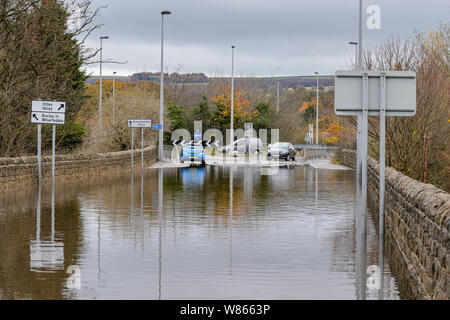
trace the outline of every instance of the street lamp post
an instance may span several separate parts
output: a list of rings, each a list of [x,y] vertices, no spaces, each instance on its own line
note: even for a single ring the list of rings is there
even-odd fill
[[[358,42],[352,41],[348,43],[351,45],[355,45],[355,65],[357,69],[359,65],[358,62]]]
[[[234,93],[234,52],[235,46],[233,45],[231,46],[232,50],[232,61],[231,80],[231,105],[230,116],[231,114],[230,121],[230,144],[232,144],[234,140]]]
[[[162,11],[161,14],[162,19],[161,22],[161,62],[160,85],[160,122],[161,128],[159,134],[159,148],[158,157],[160,161],[164,160],[163,147],[163,143],[164,123],[164,112],[163,108],[164,98],[164,87],[163,89],[164,84],[163,61],[163,40],[164,32],[163,34],[164,28],[164,15],[169,15],[172,13],[169,11]]]
[[[107,36],[101,36],[100,39],[100,81],[99,100],[99,125],[100,135],[102,131],[102,59],[103,61],[102,54],[102,41],[110,38]]]
[[[315,73],[317,77],[317,82],[316,99],[316,145],[318,145],[319,137],[318,139],[319,135],[318,133],[319,119],[318,115],[319,109],[319,74],[320,73],[316,72]]]
[[[276,111],[279,112],[279,108],[280,96],[280,81],[277,81],[277,100]]]
[[[113,74],[113,93],[112,91],[113,97],[113,123],[115,123],[115,76],[117,72],[114,71]]]

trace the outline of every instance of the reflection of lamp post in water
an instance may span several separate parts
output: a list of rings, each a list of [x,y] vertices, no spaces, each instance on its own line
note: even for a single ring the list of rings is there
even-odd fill
[[[230,183],[229,187],[230,199],[229,218],[229,242],[230,252],[229,271],[229,275],[232,275],[232,228],[233,208],[233,168],[234,167],[230,166]]]
[[[159,167],[158,172],[158,217],[159,223],[158,221],[159,227],[159,275],[158,288],[158,299],[161,300],[161,294],[162,290],[161,286],[162,278],[162,226],[163,204],[163,169]]]

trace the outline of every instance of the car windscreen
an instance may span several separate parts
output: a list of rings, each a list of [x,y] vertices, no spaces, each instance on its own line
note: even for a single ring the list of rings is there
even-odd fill
[[[288,149],[289,147],[289,143],[276,143],[272,145],[272,148],[277,149]]]

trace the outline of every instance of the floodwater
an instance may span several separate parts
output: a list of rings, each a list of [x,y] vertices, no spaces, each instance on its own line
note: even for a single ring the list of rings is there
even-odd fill
[[[14,196],[0,195],[0,298],[5,299],[379,299],[378,289],[365,289],[366,274],[361,276],[354,208],[355,196],[355,172],[350,170],[323,170],[304,167],[282,168],[274,175],[261,175],[259,168],[207,166],[203,168],[174,168],[135,170],[134,175],[124,172],[117,176],[55,186],[52,207],[52,188],[48,186],[30,192],[24,191]],[[378,241],[373,220],[368,216],[366,265],[378,264]],[[385,260],[383,299],[399,299],[398,287]]]

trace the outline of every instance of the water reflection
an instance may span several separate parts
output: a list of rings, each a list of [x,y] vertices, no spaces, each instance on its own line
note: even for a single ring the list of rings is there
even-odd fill
[[[64,244],[60,241],[55,241],[55,222],[54,183],[52,183],[51,194],[51,211],[50,234],[50,240],[41,240],[41,206],[42,188],[40,184],[38,185],[36,211],[36,235],[35,240],[30,241],[30,270],[34,272],[50,272],[64,269]]]
[[[41,191],[36,190],[34,202],[11,201],[0,208],[0,253],[3,259],[0,263],[0,291],[4,297],[65,298],[227,299],[266,298],[270,299],[337,298],[342,299],[377,298],[377,292],[369,289],[365,295],[361,295],[361,280],[367,281],[358,266],[358,231],[354,219],[354,172],[336,171],[324,171],[308,168],[282,169],[274,176],[260,175],[258,169],[210,166],[204,168],[150,169],[120,176],[109,181],[100,181],[93,184],[56,189],[49,213],[46,205],[41,213]],[[32,258],[30,245],[30,264],[23,264],[15,257],[23,248],[20,244],[42,239],[43,234],[50,235],[50,242],[63,249],[57,265],[45,265],[46,257]],[[377,264],[378,244],[374,223],[370,221],[367,232],[367,264]],[[68,265],[79,265],[82,278],[80,291],[65,288]],[[386,267],[383,297],[387,299],[399,298],[395,282]],[[45,271],[44,276],[34,276],[33,260],[39,262]],[[53,294],[47,290],[34,290],[50,284]],[[14,267],[20,270],[17,274],[9,272]],[[48,204],[48,198],[43,196],[43,203]],[[35,230],[27,230],[27,226],[35,226]]]

